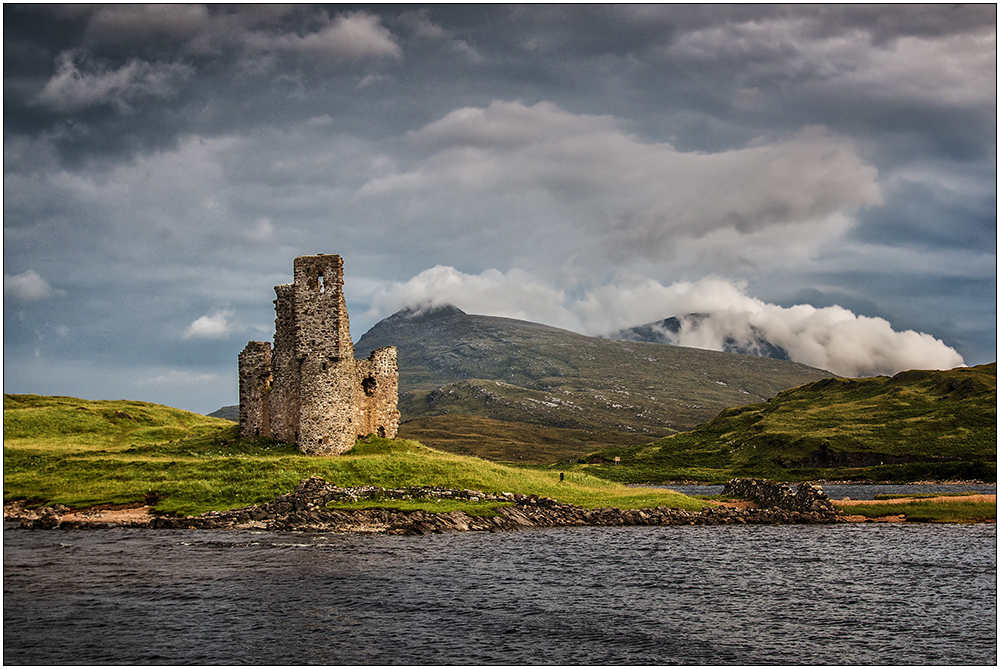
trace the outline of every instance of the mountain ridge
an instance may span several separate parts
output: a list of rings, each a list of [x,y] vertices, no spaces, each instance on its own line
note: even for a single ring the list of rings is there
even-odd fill
[[[790,361],[661,344],[592,337],[538,323],[502,317],[471,315],[452,305],[406,307],[376,324],[355,343],[356,356],[362,357],[381,346],[395,345],[400,356],[400,407],[404,421],[426,416],[463,413],[487,418],[569,428],[595,428],[660,436],[689,429],[714,417],[722,409],[768,398],[787,388],[835,375]]]

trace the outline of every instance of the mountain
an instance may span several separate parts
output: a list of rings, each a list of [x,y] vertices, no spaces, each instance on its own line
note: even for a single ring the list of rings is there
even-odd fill
[[[707,314],[693,313],[680,317],[671,317],[655,322],[623,329],[606,336],[611,339],[678,345],[683,340],[682,335],[691,336],[707,330],[711,316]],[[781,360],[790,360],[788,353],[783,348],[768,341],[760,330],[752,325],[748,325],[748,331],[741,334],[730,332],[719,333],[709,338],[720,337],[725,352],[771,358]]]
[[[210,417],[220,418],[234,422],[239,422],[239,408],[238,404],[233,406],[225,406],[214,412],[207,414]]]
[[[398,349],[400,372],[400,408],[404,421],[448,414],[465,414],[496,420],[575,429],[600,429],[652,438],[690,429],[712,418],[723,409],[769,398],[782,390],[832,376],[829,372],[788,361],[661,344],[590,337],[545,325],[501,317],[470,315],[451,305],[404,309],[374,325],[355,345],[356,356],[363,357],[376,348],[393,344]]]
[[[723,481],[736,476],[761,476],[783,480],[802,480],[808,478],[893,480],[898,481],[960,479],[996,480],[997,420],[996,363],[974,367],[939,371],[912,370],[892,376],[855,379],[829,378],[782,392],[766,402],[726,409],[711,421],[693,430],[638,447],[606,449],[583,459],[595,463],[621,461],[619,466],[601,466],[603,476],[632,483],[684,479]]]

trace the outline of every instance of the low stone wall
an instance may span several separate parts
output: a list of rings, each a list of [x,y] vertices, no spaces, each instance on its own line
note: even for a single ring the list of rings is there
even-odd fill
[[[738,478],[728,481],[721,494],[725,496],[732,496],[750,500],[762,507],[773,507],[792,511],[837,514],[833,504],[820,486],[811,482],[803,482],[794,493],[789,485],[765,479]]]
[[[265,504],[244,507],[224,512],[211,512],[195,517],[158,516],[146,523],[123,523],[118,526],[148,527],[164,529],[253,529],[277,531],[354,532],[412,535],[462,531],[507,531],[523,529],[575,526],[622,526],[827,524],[837,522],[836,512],[830,504],[807,509],[804,503],[795,508],[770,507],[739,509],[709,505],[696,512],[666,507],[626,510],[611,508],[588,509],[542,497],[512,493],[486,493],[479,491],[424,487],[389,489],[374,487],[337,487],[319,478],[303,479],[293,492]],[[461,511],[442,513],[375,508],[365,509],[328,509],[325,505],[332,501],[397,499],[460,500],[497,503],[496,516],[473,516]],[[59,522],[59,512],[49,509],[21,518],[21,527],[47,529],[69,529],[95,526],[81,521]],[[808,494],[815,502],[820,499],[814,486]],[[771,489],[758,482],[755,491]],[[774,494],[784,504],[787,497]]]

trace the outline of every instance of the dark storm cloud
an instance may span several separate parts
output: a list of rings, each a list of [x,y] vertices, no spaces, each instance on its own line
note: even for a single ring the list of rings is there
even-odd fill
[[[153,399],[205,411],[235,401],[234,358],[246,340],[271,337],[273,285],[288,281],[293,256],[319,252],[343,254],[355,336],[404,303],[448,297],[467,310],[512,315],[597,333],[673,315],[671,309],[711,307],[740,315],[716,326],[766,325],[813,362],[858,370],[954,360],[953,346],[971,363],[995,359],[996,195],[996,5],[842,6],[506,6],[4,5],[5,390]],[[836,355],[813,335],[832,327],[855,358]]]
[[[996,209],[996,195],[985,188],[965,189],[955,191],[942,189],[926,182],[905,180],[892,187],[888,195],[897,206],[867,212],[861,216],[861,224],[855,233],[857,238],[865,242],[931,248],[951,247],[964,248],[995,248],[997,244]],[[991,175],[985,174],[978,177],[968,178],[969,182],[983,184]],[[941,221],[947,221],[948,225],[941,225]]]

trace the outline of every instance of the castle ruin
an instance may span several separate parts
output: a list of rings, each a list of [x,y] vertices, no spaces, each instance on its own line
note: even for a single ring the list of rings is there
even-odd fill
[[[367,360],[355,360],[343,288],[343,262],[340,255],[321,255],[297,257],[294,262],[294,283],[276,286],[274,347],[268,342],[251,341],[239,355],[240,411],[240,435],[248,438],[266,436],[282,442],[295,443],[305,453],[315,455],[335,455],[351,450],[356,439],[372,433],[389,438],[396,436],[399,422],[397,352],[395,347],[386,347],[373,351]]]

